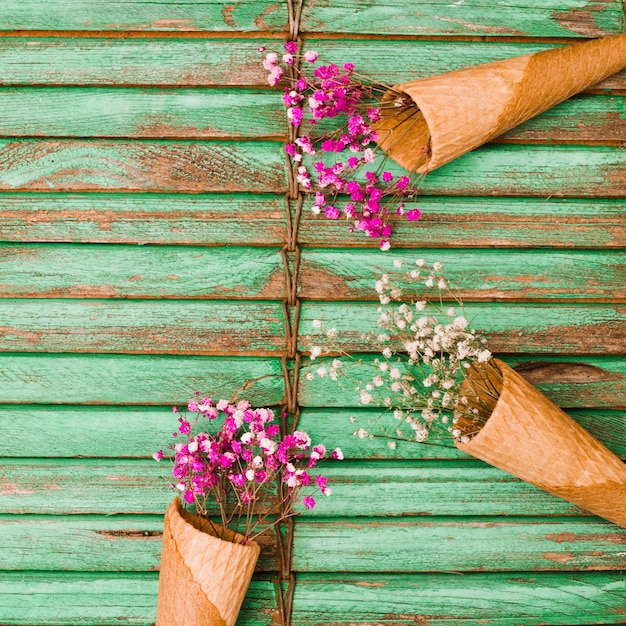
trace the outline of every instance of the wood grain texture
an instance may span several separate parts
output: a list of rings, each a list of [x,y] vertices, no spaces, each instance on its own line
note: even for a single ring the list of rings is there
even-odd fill
[[[0,10],[0,21],[4,30],[68,30],[91,31],[103,30],[116,31],[173,31],[177,32],[192,31],[230,31],[235,32],[276,30],[281,31],[287,29],[287,3],[283,0],[248,0],[242,3],[233,3],[223,0],[198,0],[182,3],[133,0],[116,0],[96,5],[88,0],[71,0],[71,11],[64,0],[49,0],[43,6],[34,1],[6,0]]]
[[[303,515],[299,520],[315,517],[373,517],[438,515],[469,516],[530,516],[589,515],[585,511],[499,470],[476,461],[348,462],[335,463],[328,461],[318,471],[328,478],[332,493],[330,497],[316,497],[316,507],[309,512],[300,505],[296,509]],[[159,514],[166,509],[174,493],[166,487],[172,479],[170,462],[115,460],[76,460],[8,459],[0,462],[0,509],[6,513],[66,515],[75,514]],[[209,514],[219,516],[218,506],[209,504]],[[168,442],[164,436],[163,447]]]
[[[0,449],[2,457],[33,457],[33,451],[29,434],[33,432],[46,432],[45,445],[38,448],[37,455],[42,458],[88,457],[105,459],[122,457],[150,459],[151,455],[162,446],[178,423],[169,406],[155,407],[119,406],[74,406],[2,405],[0,409],[0,442],[7,442]],[[347,409],[302,408],[299,424],[315,441],[323,441],[329,450],[340,446],[348,460],[360,460],[468,459],[469,457],[456,449],[448,437],[442,435],[427,444],[400,441],[395,450],[391,450],[384,439],[361,439],[353,434],[360,426],[370,430],[377,422],[382,426],[391,426],[394,422],[392,416],[383,414],[380,409],[355,408]],[[617,454],[626,460],[626,413],[622,411],[571,409],[567,413]],[[198,388],[202,392],[212,392],[207,382]],[[180,408],[188,397],[181,394]]]
[[[17,139],[13,140],[0,140],[0,190],[45,191],[92,191],[157,192],[234,192],[238,191],[269,192],[284,192],[286,188],[286,173],[282,144],[269,142],[242,143],[222,142],[210,142],[95,140],[89,141]]]
[[[153,194],[5,193],[0,195],[0,239],[5,241],[28,242],[139,243],[189,245],[249,245],[282,246],[288,237],[283,196],[252,194]]]
[[[45,626],[62,623],[75,625],[97,624],[101,626],[116,626],[120,624],[131,624],[137,626],[152,626],[155,620],[158,582],[158,572],[115,573],[29,572],[0,572],[0,613],[5,624],[13,626]],[[272,581],[255,576],[248,589],[238,620],[238,625],[271,626],[279,623],[275,585]]]
[[[280,250],[273,248],[146,246],[55,245],[37,244],[32,245],[8,244],[0,248],[1,295],[26,297],[147,298],[281,299],[284,294],[285,277]]]
[[[407,574],[387,575],[345,574],[340,575],[299,574],[294,599],[293,624],[299,626],[337,625],[344,623],[370,625],[383,623],[392,626],[435,623],[464,626],[475,623],[497,626],[532,625],[572,625],[617,623],[622,619],[626,594],[626,580],[618,573],[589,572],[565,573],[534,572],[507,574],[485,573],[457,574]]]
[[[69,85],[80,86],[99,85],[200,87],[205,86],[267,86],[267,72],[262,67],[258,47],[268,43],[268,39],[184,39],[178,38],[156,39],[111,38],[17,37],[0,37],[0,73],[3,85]],[[280,46],[281,37],[276,43],[276,47]]]
[[[578,354],[623,355],[626,351],[626,306],[616,305],[592,305],[534,304],[498,302],[469,304],[463,307],[465,315],[479,335],[486,338],[489,349],[494,353],[559,354]],[[355,302],[325,303],[307,301],[302,306],[299,325],[300,347],[304,352],[321,336],[313,325],[313,320],[321,320],[325,329],[337,329],[337,336],[332,341],[333,347],[348,352],[377,352],[372,333],[378,330],[378,303],[359,303]],[[456,311],[459,315],[462,311],[453,301],[447,306],[456,306]],[[400,339],[393,344],[396,349],[402,349]]]
[[[163,405],[186,404],[196,390],[203,390],[230,399],[238,389],[247,386],[246,398],[256,405],[279,405],[283,396],[283,378],[280,360],[276,358],[196,357],[150,357],[138,355],[85,355],[81,356],[33,354],[29,355],[7,355],[2,357],[3,367],[0,371],[0,403],[87,404],[134,404]]]
[[[408,442],[398,442],[395,449],[389,448],[387,439],[368,437],[362,439],[355,433],[361,428],[371,431],[386,428],[388,432],[393,432],[397,424],[392,415],[379,408],[369,408],[362,407],[349,409],[333,408],[326,409],[309,407],[302,410],[299,425],[315,440],[323,440],[329,449],[340,446],[346,459],[367,461],[374,460],[469,459],[470,457],[459,451],[445,432],[433,432],[430,440],[426,443]],[[594,436],[621,458],[626,459],[626,412],[620,411],[577,409],[567,409],[567,414],[583,426]],[[25,445],[18,448],[22,456],[28,456],[29,452]],[[51,435],[56,436],[55,443],[59,439],[56,427]],[[39,418],[36,423],[42,423],[44,418],[36,414]]]
[[[414,223],[398,217],[391,220],[393,231],[391,242],[394,248],[455,248],[488,247],[521,248],[548,246],[558,248],[622,248],[626,246],[626,204],[621,199],[557,199],[470,197],[442,197],[425,196],[407,204],[407,210],[416,208],[422,211],[422,217]],[[299,229],[299,240],[306,246],[366,247],[377,248],[378,243],[372,239],[348,232],[348,224],[343,220],[331,220],[311,214],[312,202],[305,202]],[[8,228],[20,232],[17,220],[9,222]],[[35,224],[28,224],[28,233],[37,232]],[[341,209],[345,203],[338,202]],[[0,195],[0,206],[4,199]]]
[[[606,522],[596,522],[594,517],[579,521],[530,519],[513,521],[484,517],[474,521],[465,521],[459,518],[436,518],[429,520],[362,521],[358,518],[302,522],[296,525],[294,534],[293,567],[296,572],[383,572],[483,571],[558,571],[622,569],[626,562],[626,531]]]
[[[7,557],[3,559],[3,570],[16,571],[119,572],[151,572],[159,569],[163,523],[162,515],[137,515],[101,516],[86,515],[64,516],[22,516],[0,515],[0,548]],[[262,548],[256,571],[276,571],[276,540],[272,533],[266,533],[258,540]]]
[[[71,87],[29,87],[0,88],[0,107],[4,111],[0,123],[0,137],[112,137],[212,139],[219,138],[286,138],[287,121],[281,99],[275,91],[243,89],[147,89],[127,88],[123,89]],[[568,100],[504,134],[498,141],[567,143],[572,142],[618,142],[626,140],[626,118],[622,97],[603,95],[581,95]],[[335,129],[338,123],[334,121],[320,124],[319,129]]]
[[[512,3],[487,11],[480,2],[473,1],[456,4],[435,1],[425,2],[410,0],[401,5],[390,0],[375,0],[364,4],[356,0],[343,0],[330,2],[305,2],[301,28],[303,32],[328,33],[350,33],[404,35],[469,35],[551,37],[598,37],[623,32],[624,16],[621,4],[615,1],[593,3],[552,1],[525,5]]]
[[[258,46],[280,47],[282,38],[268,42],[268,38],[155,39],[32,37],[1,37],[0,42],[0,72],[3,86],[73,85],[78,86],[100,85],[201,87],[206,86],[267,87],[267,73],[261,66]],[[349,61],[373,80],[390,85],[492,61],[523,55],[555,47],[555,44],[523,41],[482,42],[454,41],[412,41],[353,39],[317,39],[309,46],[318,50],[323,61],[342,64]],[[626,89],[626,72],[619,72],[592,89]]]
[[[324,62],[343,64],[348,60],[371,79],[389,86],[479,64],[528,54],[556,47],[555,43],[526,41],[491,41],[485,42],[449,41],[443,40],[433,41],[371,40],[367,38],[350,40],[347,36],[345,39],[320,39],[310,43],[310,47],[317,50]],[[592,87],[590,91],[601,89],[624,89],[626,72],[621,71]],[[508,11],[511,7],[507,6],[504,10]]]
[[[446,277],[456,293],[466,302],[479,300],[484,301],[610,301],[623,300],[626,296],[624,280],[626,256],[622,250],[606,250],[599,252],[588,250],[567,250],[552,251],[539,249],[519,250],[454,250],[442,249],[424,254],[395,248],[382,256],[378,250],[343,250],[310,248],[303,251],[300,269],[300,296],[307,299],[332,300],[377,300],[374,284],[383,272],[395,277],[407,293],[415,293],[414,284],[402,282],[406,268],[415,259],[424,257],[431,262],[437,260],[443,263]],[[395,259],[403,260],[407,264],[399,270],[392,265]]]
[[[276,93],[267,90],[181,89],[152,89],[64,88],[47,86],[0,89],[0,107],[3,112],[0,122],[0,137],[108,137],[212,139],[219,138],[274,138],[286,136],[287,122],[282,102]],[[603,113],[598,112],[599,122]]]
[[[200,301],[56,300],[0,299],[0,351],[17,352],[53,352],[217,355],[240,354],[252,356],[281,355],[286,348],[286,336],[285,323],[281,304],[276,302]]]
[[[494,196],[538,196],[542,198],[559,197],[577,197],[622,198],[626,192],[626,158],[624,150],[615,146],[547,145],[527,145],[487,144],[458,158],[421,178],[420,192],[427,195]],[[380,154],[373,166],[374,170],[383,167],[397,176],[407,174],[406,170]],[[326,161],[329,166],[333,160],[327,157]]]
[[[514,368],[532,384],[536,386],[557,405],[566,408],[592,408],[621,410],[626,409],[626,360],[622,357],[564,357],[525,356],[520,354],[501,359]],[[365,380],[369,382],[375,373],[374,356],[365,355],[357,361],[346,366],[341,384],[325,378],[313,377],[309,380],[307,374],[317,369],[323,360],[310,361],[301,368],[300,376],[299,395],[301,406],[318,407],[359,407],[359,395],[354,388]]]

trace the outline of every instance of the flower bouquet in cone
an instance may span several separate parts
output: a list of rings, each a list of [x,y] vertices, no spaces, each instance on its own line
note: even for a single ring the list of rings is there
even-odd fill
[[[190,400],[188,410],[196,417],[179,416],[179,428],[174,434],[180,441],[168,447],[173,453],[172,488],[179,493],[168,508],[165,516],[156,626],[234,626],[259,556],[260,547],[253,539],[294,513],[293,506],[300,501],[308,509],[315,507],[314,491],[330,496],[327,479],[319,474],[313,476],[310,472],[327,454],[324,445],[312,445],[310,437],[302,430],[282,437],[272,409],[251,407],[246,400],[233,404],[223,399],[215,404],[207,397]],[[342,459],[341,450],[335,449],[330,456]],[[160,462],[165,454],[160,450],[153,456]]]
[[[270,86],[286,81],[283,98],[291,128],[291,137],[285,148],[293,165],[295,182],[305,192],[314,193],[313,212],[334,220],[345,217],[351,231],[361,231],[379,241],[382,250],[390,249],[391,217],[398,215],[412,221],[419,219],[420,209],[404,204],[418,195],[423,175],[474,149],[626,67],[626,33],[476,66],[389,87],[369,79],[357,70],[353,64],[319,64],[317,51],[300,52],[295,42],[286,42],[283,56],[260,47]],[[385,164],[388,156],[408,171],[402,175],[394,174]]]
[[[450,434],[456,446],[467,453],[621,526],[626,528],[626,464],[511,368],[491,354],[462,311],[462,302],[450,289],[439,262],[429,266],[421,259],[397,278],[385,273],[375,284],[380,303],[377,333],[369,336],[382,355],[369,363],[374,369],[373,376],[357,387],[362,405],[378,404],[386,407],[397,421],[391,434],[387,427],[360,428],[354,433],[361,437],[385,437],[393,449],[397,440],[426,441],[431,433],[442,429]],[[327,338],[337,338],[336,328],[326,329],[322,320],[314,320],[313,325],[325,339],[310,338],[311,359],[333,351],[349,356]],[[322,365],[309,378],[329,376],[337,381],[344,370],[343,358],[335,358],[330,366]],[[394,273],[405,265],[396,259]]]

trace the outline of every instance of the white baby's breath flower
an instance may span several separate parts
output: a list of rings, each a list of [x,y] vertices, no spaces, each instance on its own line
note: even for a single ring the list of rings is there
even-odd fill
[[[391,358],[392,354],[392,352],[390,348],[389,347],[385,347],[382,351],[383,356],[385,356],[385,358]]]
[[[450,317],[454,318],[456,315],[455,309],[451,307],[451,308],[448,309],[446,313],[447,316]]]
[[[317,329],[321,328],[322,326],[322,321],[318,319],[316,319],[312,321],[312,326]]]
[[[312,346],[311,348],[311,352],[310,359],[313,360],[317,357],[321,355],[323,349],[319,346]]]
[[[326,336],[331,339],[333,339],[337,337],[337,329],[335,328],[331,328],[326,332]]]
[[[443,264],[440,262],[434,262],[433,265],[433,269],[436,271],[441,271],[443,268]]]
[[[360,395],[360,403],[365,405],[370,404],[373,400],[373,396],[365,391],[366,390],[361,390]]]
[[[425,264],[425,260],[423,259],[418,259],[415,261],[415,265],[419,267],[423,267]]]
[[[397,380],[401,378],[401,372],[399,368],[392,368],[389,374],[392,379]]]
[[[369,436],[369,432],[365,429],[363,428],[359,428],[354,434],[360,438],[360,439],[364,439]]]
[[[317,375],[321,378],[323,378],[327,376],[328,372],[327,368],[323,366],[322,366],[317,369]]]
[[[447,287],[447,283],[445,279],[440,279],[437,284],[437,287],[441,290],[446,289]]]
[[[403,264],[403,261],[400,259],[395,259],[393,262],[394,267],[399,268],[401,268]]]
[[[391,440],[390,439],[387,443],[388,447],[392,450],[396,450],[397,445],[395,441]]]
[[[389,365],[386,361],[380,363],[379,366],[380,371],[385,372],[389,370]],[[391,354],[390,355],[391,357]]]

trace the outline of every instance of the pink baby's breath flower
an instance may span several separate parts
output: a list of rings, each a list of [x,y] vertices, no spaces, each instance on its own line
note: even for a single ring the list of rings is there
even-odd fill
[[[290,54],[296,54],[298,49],[298,47],[297,42],[293,41],[287,41],[283,46],[285,51]]]
[[[311,50],[304,53],[304,60],[310,63],[314,63],[318,59],[318,55],[317,51]]]
[[[391,173],[392,172],[384,171],[382,174],[382,180],[385,182],[389,182],[393,181],[394,177]]]
[[[159,450],[152,455],[153,459],[158,462],[161,461],[164,455],[163,450]]]
[[[293,65],[294,61],[295,60],[293,55],[291,54],[284,54],[282,58],[282,61],[287,65]]]
[[[406,189],[410,181],[409,177],[405,176],[401,176],[396,183],[396,188],[401,190]]]
[[[406,212],[406,218],[410,221],[415,221],[419,219],[421,215],[421,211],[418,209],[413,209]]]
[[[311,496],[305,496],[302,500],[302,502],[305,507],[305,508],[310,510],[314,508],[316,503],[314,498]]]

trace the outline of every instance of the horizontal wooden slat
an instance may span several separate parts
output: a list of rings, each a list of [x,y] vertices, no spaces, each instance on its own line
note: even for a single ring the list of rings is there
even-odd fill
[[[300,267],[300,296],[308,299],[331,300],[377,300],[374,284],[383,272],[396,277],[399,283],[415,293],[414,283],[403,283],[401,279],[408,265],[421,256],[432,262],[438,260],[444,264],[446,276],[457,294],[465,301],[476,300],[503,300],[584,301],[595,300],[604,301],[626,298],[626,256],[623,251],[601,251],[497,250],[433,250],[426,253],[397,249],[383,255],[377,250],[340,250],[311,248],[303,251]],[[394,269],[393,259],[406,260],[406,265],[400,269]]]
[[[154,624],[157,603],[158,573],[131,573],[109,574],[105,573],[37,572],[0,572],[0,619],[4,625],[19,626],[46,626],[59,624],[113,626],[128,624],[139,626],[150,626]],[[238,626],[271,626],[279,623],[275,583],[270,580],[256,578],[251,581],[237,621]]]
[[[277,302],[199,301],[58,300],[0,299],[0,351],[17,352],[53,352],[223,355],[234,354],[259,355],[280,354],[286,350],[285,324],[281,304]]]
[[[410,222],[403,218],[396,218],[391,221],[393,229],[391,240],[392,248],[469,247],[510,247],[521,248],[545,246],[560,248],[622,248],[626,246],[626,204],[620,200],[592,199],[588,200],[570,199],[497,198],[487,197],[475,198],[424,197],[406,205],[407,209],[418,208],[423,212],[419,221]],[[312,202],[306,202],[299,228],[299,239],[303,244],[314,246],[365,247],[377,248],[377,240],[349,233],[346,221],[324,219],[311,213]],[[39,232],[38,223],[28,223],[28,230],[19,220],[23,216],[10,214],[6,221],[10,236],[37,236]],[[62,228],[55,220],[51,225],[49,237],[54,237],[52,229]],[[4,202],[0,195],[0,205]],[[4,221],[0,215],[0,225]]]
[[[309,512],[297,505],[303,517],[369,517],[435,515],[501,515],[514,516],[589,515],[585,511],[565,501],[478,461],[376,462],[351,462],[347,460],[339,463],[328,461],[318,467],[319,472],[328,477],[332,493],[330,497],[318,496],[315,508]],[[167,485],[173,480],[169,462],[114,460],[47,460],[33,458],[0,460],[0,511],[16,514],[158,514],[165,510],[174,495]],[[210,514],[220,516],[217,506],[210,505]],[[163,448],[169,438],[164,432]]]
[[[0,22],[4,30],[57,30],[164,31],[232,31],[285,30],[287,26],[287,3],[283,0],[248,0],[243,3],[233,4],[223,0],[208,0],[180,3],[138,0],[117,0],[96,4],[88,0],[72,0],[70,11],[65,0],[48,0],[43,6],[34,1],[6,0],[0,10]]]
[[[362,521],[357,518],[352,519],[299,522],[294,530],[293,567],[296,572],[388,572],[479,571],[621,570],[626,564],[626,531],[608,522],[555,520],[504,521],[500,519],[483,517],[473,521],[464,521],[458,518],[435,518],[425,521]]]
[[[279,249],[273,248],[204,247],[68,245],[31,245],[8,244],[0,247],[0,294],[4,296],[32,297],[141,298],[200,298],[279,299],[283,297],[285,281],[283,263]]]
[[[196,192],[234,192],[238,191],[271,192],[283,192],[286,188],[286,173],[282,145],[276,142],[201,142],[179,141],[69,140],[0,140],[0,190],[57,191]]]
[[[0,108],[4,111],[0,123],[0,136],[13,137],[117,137],[210,139],[221,138],[273,138],[286,136],[288,124],[281,99],[275,91],[241,89],[236,91],[220,89],[122,89],[69,87],[19,87],[0,89]],[[620,96],[582,95],[568,100],[506,133],[497,141],[518,142],[614,142],[626,140],[626,121]],[[332,120],[319,127],[328,130],[337,128],[337,120]]]
[[[341,447],[346,458],[351,460],[394,459],[410,460],[427,459],[469,459],[470,457],[456,449],[446,431],[433,431],[428,441],[424,443],[398,441],[395,449],[390,449],[387,439],[375,437],[360,438],[354,434],[361,428],[381,434],[383,426],[388,433],[395,430],[397,423],[391,414],[384,412],[382,408],[334,409],[307,408],[302,410],[299,426],[310,434],[314,441],[323,441],[328,448]],[[621,458],[626,459],[626,413],[622,411],[611,411],[576,409],[570,409],[566,412],[605,445]],[[44,418],[36,414],[36,423],[56,423],[56,415],[44,422]],[[56,427],[53,432],[56,446],[62,446]],[[19,446],[20,455],[28,456],[28,449],[24,446]],[[19,415],[8,409],[13,420],[19,420]],[[72,422],[68,419],[60,424],[77,423],[78,417]]]
[[[464,313],[478,333],[486,338],[490,350],[495,353],[560,354],[586,354],[615,355],[626,354],[626,305],[584,305],[501,303],[468,304],[462,310],[452,302],[458,314]],[[301,311],[299,327],[301,349],[305,350],[317,341],[326,342],[312,324],[313,320],[322,320],[325,329],[335,328],[338,334],[332,341],[333,345],[346,352],[375,352],[378,348],[367,335],[378,330],[378,303],[361,303],[351,302],[331,303],[305,302]],[[397,341],[395,347],[401,350],[401,342]]]
[[[0,72],[4,85],[62,85],[189,86],[267,86],[267,73],[260,63],[262,57],[258,50],[259,46],[268,45],[268,39],[181,39],[177,38],[157,39],[127,39],[44,37],[0,37]],[[269,46],[281,47],[281,40],[270,41]]]
[[[389,86],[479,64],[528,54],[556,47],[554,43],[540,43],[525,41],[492,41],[488,42],[438,41],[407,41],[384,39],[376,41],[364,38],[350,40],[347,36],[345,39],[309,40],[307,48],[318,50],[321,60],[341,64],[348,61],[355,64],[357,70],[371,79]],[[626,85],[626,72],[621,71],[590,89],[623,89]],[[438,4],[435,11],[440,12],[443,6]],[[508,5],[503,11],[509,11]],[[450,11],[455,9],[449,5]]]
[[[282,401],[284,387],[281,363],[279,358],[195,357],[152,357],[137,355],[88,355],[78,356],[34,354],[30,355],[6,355],[2,357],[3,366],[0,370],[0,402],[9,403],[92,404],[130,404],[169,405],[185,403],[199,390],[229,399],[238,390],[246,386],[245,397],[257,405],[277,405]]]
[[[294,534],[293,569],[297,572],[339,572],[500,571],[538,570],[542,571],[590,569],[597,570],[623,570],[626,560],[626,533],[608,522],[599,522],[592,518],[522,519],[504,521],[500,518],[482,517],[473,521],[460,518],[430,518],[426,521],[363,521],[358,518],[328,521],[298,520]],[[0,516],[0,546],[4,552],[3,567],[7,570],[125,571],[152,571],[158,568],[162,525],[162,516],[4,516]],[[257,571],[275,570],[275,538],[270,532],[260,537],[263,547]]]
[[[282,246],[288,239],[283,196],[247,194],[95,194],[0,193],[0,238],[5,241],[42,242],[135,243],[211,245],[265,245]]]
[[[466,154],[422,177],[419,192],[427,195],[496,196],[582,197],[622,198],[626,192],[626,156],[620,147],[609,146],[488,144]],[[407,174],[405,170],[380,154],[373,168],[384,168],[397,175]],[[332,159],[326,158],[327,163],[331,165]]]
[[[175,85],[182,87],[209,86],[267,86],[267,73],[261,66],[258,46],[279,49],[282,39],[157,39],[147,39],[1,37],[0,42],[0,71],[4,85],[110,85],[143,86]],[[381,83],[391,85],[487,62],[518,56],[555,47],[552,43],[515,42],[411,41],[355,39],[312,40],[307,47],[319,51],[323,61],[339,63],[352,62],[360,72]],[[626,89],[626,72],[621,72],[602,82],[595,88]]]
[[[286,135],[287,123],[283,105],[277,94],[272,91],[184,89],[134,89],[31,87],[0,89],[0,108],[3,112],[0,122],[0,137],[113,137],[214,139],[219,138],[271,138]],[[598,123],[604,111],[602,104],[610,99],[599,98]]]
[[[489,11],[478,1],[456,3],[424,2],[416,0],[405,1],[401,5],[390,0],[375,0],[364,5],[358,0],[342,0],[338,2],[305,2],[302,19],[301,31],[321,33],[329,32],[340,33],[434,35],[471,35],[553,37],[596,37],[623,32],[624,16],[621,4],[616,1],[587,5],[573,2],[567,3],[557,1],[522,4],[507,3],[503,6],[495,6]]]
[[[59,242],[68,241],[103,243],[220,244],[281,245],[286,242],[286,225],[283,198],[278,196],[247,194],[87,194],[1,193],[0,198],[0,238],[5,241]],[[394,220],[392,242],[394,248],[471,247],[525,247],[548,246],[563,248],[618,248],[626,246],[626,202],[619,200],[590,200],[564,199],[423,197],[413,205],[423,211],[420,221]],[[345,221],[325,219],[311,214],[312,200],[304,205],[298,233],[300,243],[307,246],[378,247],[373,239],[349,233]]]
[[[626,409],[626,360],[622,357],[528,357],[517,355],[502,358],[559,406],[570,408]],[[340,384],[327,378],[321,379],[316,376],[311,380],[307,380],[307,373],[316,371],[321,360],[309,361],[300,370],[299,399],[301,406],[320,407],[358,407],[359,395],[355,388],[364,381],[371,379],[375,374],[374,356],[365,355],[359,362],[347,364]]]
[[[412,624],[429,624],[462,625],[482,623],[493,626],[546,625],[618,624],[623,619],[626,596],[626,582],[620,573],[581,572],[574,574],[531,572],[517,572],[513,574],[477,573],[466,574],[360,575],[355,574],[329,575],[299,574],[295,592],[292,622],[295,626],[326,626],[346,623],[367,625],[382,624],[393,626]]]
[[[163,523],[163,515],[78,516],[22,516],[0,515],[0,548],[3,554],[3,570],[93,571],[114,572],[155,571],[159,569]],[[256,571],[276,571],[276,539],[272,531],[259,536],[259,543],[262,548]]]
[[[0,447],[1,456],[22,457],[33,457],[33,449],[29,434],[36,432],[46,432],[46,445],[37,449],[38,457],[120,457],[149,458],[153,452],[161,448],[178,424],[169,407],[131,407],[121,406],[107,407],[18,405],[0,407],[0,441],[6,443]],[[347,459],[405,459],[409,460],[427,458],[454,459],[469,458],[454,447],[448,436],[434,437],[428,445],[401,441],[395,450],[391,450],[384,439],[360,439],[353,434],[359,427],[370,428],[380,418],[384,420],[380,425],[391,425],[395,422],[391,416],[381,417],[381,409],[325,409],[303,408],[298,426],[308,432],[314,441],[322,442],[330,449],[341,447]],[[626,459],[626,414],[622,412],[580,410],[568,410],[569,414],[618,455]],[[209,389],[203,384],[199,389],[208,393]],[[181,395],[180,401],[184,403],[188,397]],[[218,390],[213,397],[221,395]]]

